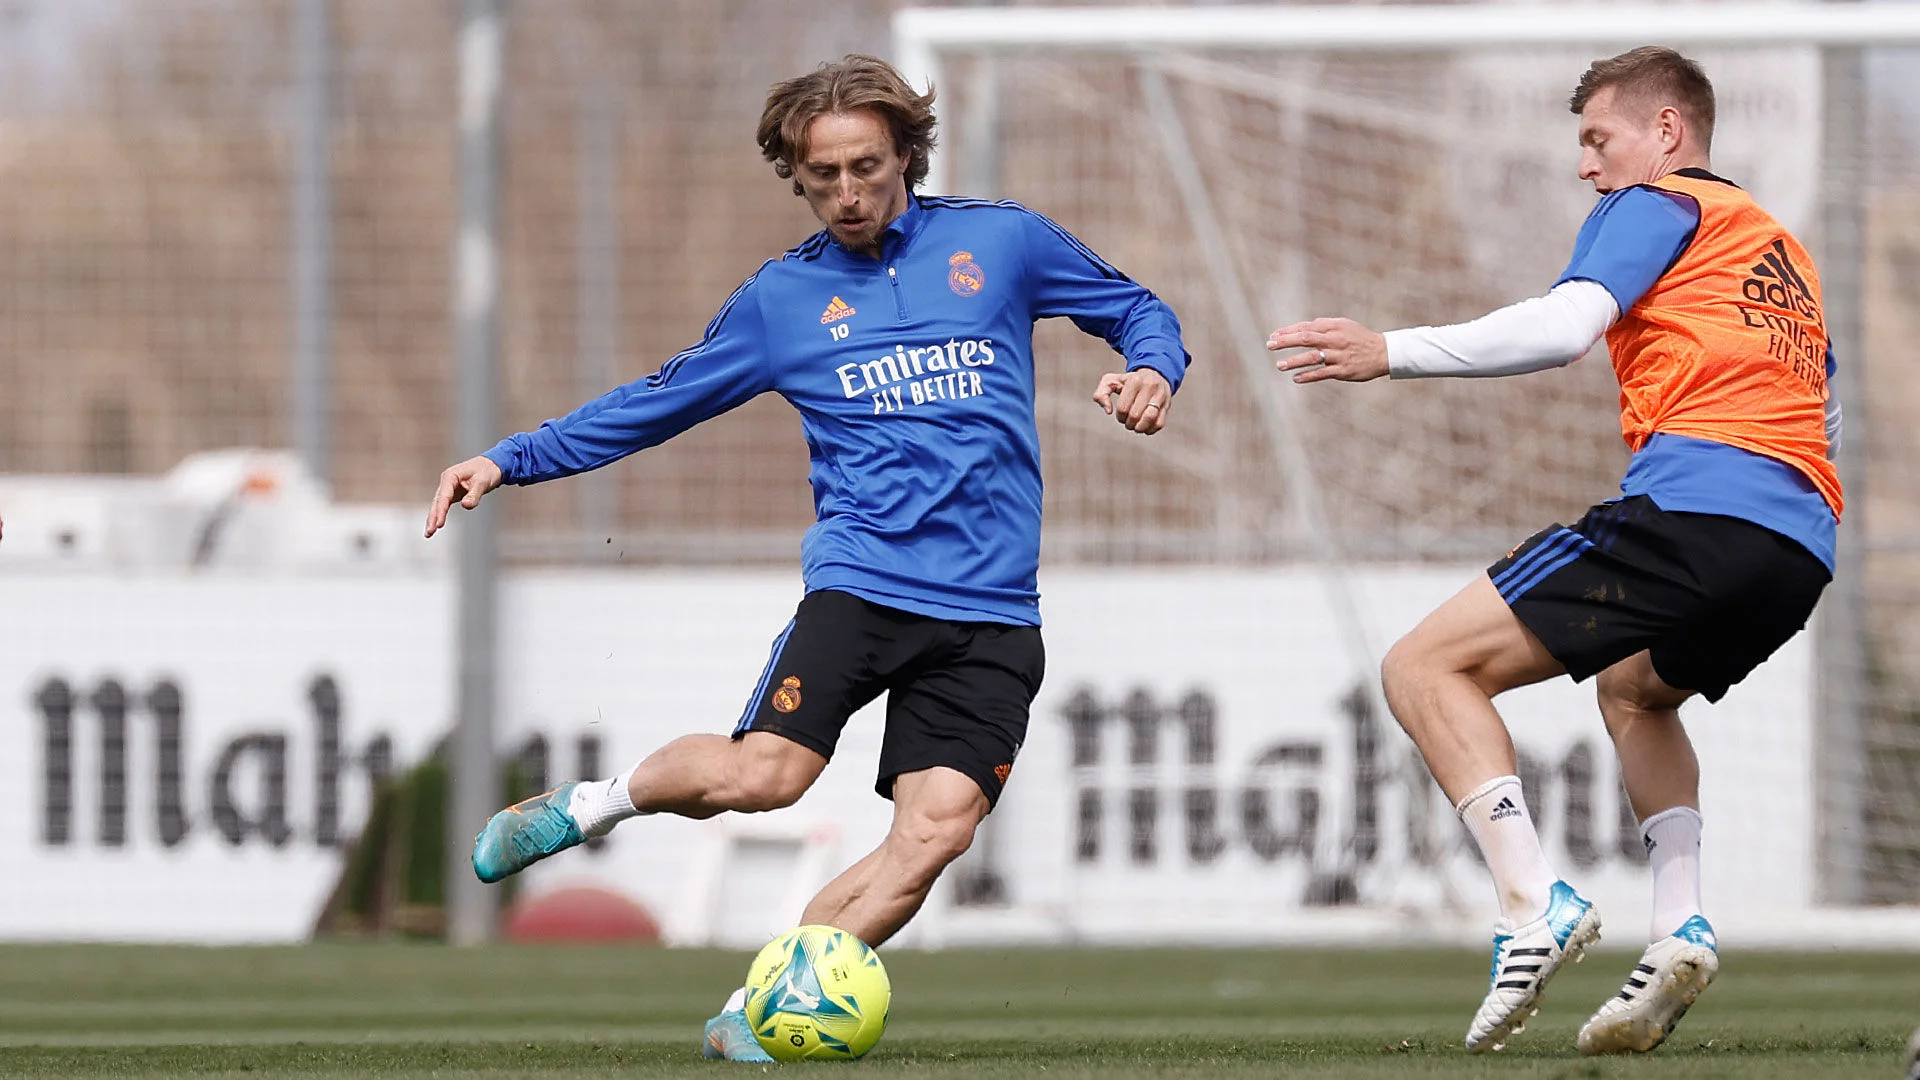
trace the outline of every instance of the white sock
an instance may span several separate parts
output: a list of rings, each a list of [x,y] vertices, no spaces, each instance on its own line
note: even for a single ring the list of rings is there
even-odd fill
[[[741,987],[732,992],[721,1012],[730,1012],[744,1009],[745,1000],[747,992],[746,987]]]
[[[1518,926],[1543,915],[1550,900],[1550,890],[1557,877],[1550,867],[1525,802],[1518,777],[1509,775],[1490,780],[1462,799],[1456,809],[1476,841],[1493,876],[1503,918]]]
[[[633,773],[638,768],[637,764],[613,779],[584,783],[574,789],[567,808],[585,835],[591,837],[603,836],[618,822],[640,814],[632,802],[629,786]]]
[[[1682,806],[1660,812],[1642,822],[1641,828],[1653,875],[1653,897],[1651,940],[1657,941],[1674,933],[1692,916],[1702,915],[1700,853],[1703,818],[1695,809]]]

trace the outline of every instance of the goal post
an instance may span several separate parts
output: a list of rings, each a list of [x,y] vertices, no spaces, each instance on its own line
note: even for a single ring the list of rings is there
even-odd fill
[[[1789,2],[1682,5],[1643,4],[1560,6],[1501,4],[1406,6],[989,7],[906,7],[893,15],[893,48],[900,72],[915,86],[942,86],[944,60],[956,54],[1011,54],[1059,50],[1143,54],[1185,49],[1276,53],[1426,51],[1586,46],[1630,46],[1654,40],[1700,46],[1788,45],[1839,48],[1920,46],[1920,8],[1879,4],[1826,4]],[[930,191],[948,191],[942,156],[936,148],[924,186]]]
[[[1920,151],[1887,150],[1868,130],[1887,106],[1869,85],[1874,53],[1920,47],[1920,6],[1784,3],[1728,4],[903,8],[893,19],[893,56],[911,83],[940,91],[944,138],[924,186],[932,193],[1012,198],[1051,215],[1173,303],[1209,373],[1182,401],[1183,430],[1149,450],[1182,477],[1214,542],[1187,548],[1194,562],[1309,562],[1324,571],[1337,653],[1367,688],[1383,642],[1368,626],[1354,568],[1490,560],[1518,538],[1609,494],[1624,466],[1605,357],[1525,380],[1328,392],[1285,385],[1264,364],[1264,332],[1294,319],[1345,313],[1379,326],[1458,321],[1547,288],[1593,195],[1573,178],[1574,124],[1564,102],[1588,60],[1654,41],[1700,57],[1722,93],[1715,167],[1751,189],[1818,253],[1848,432],[1839,455],[1850,498],[1839,571],[1815,623],[1809,694],[1813,812],[1805,824],[1818,904],[1920,903],[1920,526],[1920,437],[1920,383],[1874,357],[1903,331],[1881,281],[1895,236],[1919,240]],[[1090,550],[1141,550],[1133,540],[1048,549],[1057,562]],[[1049,500],[1078,503],[1050,479]],[[1060,337],[1053,352],[1090,348]]]

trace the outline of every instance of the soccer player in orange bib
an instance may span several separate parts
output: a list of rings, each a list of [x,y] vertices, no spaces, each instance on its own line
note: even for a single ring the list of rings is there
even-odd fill
[[[1388,702],[1478,843],[1494,878],[1499,904],[1488,993],[1465,1038],[1469,1051],[1499,1050],[1535,1011],[1548,979],[1599,936],[1599,913],[1550,867],[1522,794],[1511,737],[1490,700],[1501,692],[1557,676],[1596,677],[1598,702],[1650,855],[1653,884],[1652,942],[1620,992],[1599,1007],[1577,1037],[1584,1053],[1648,1051],[1660,1044],[1718,971],[1717,946],[1700,898],[1698,762],[1676,709],[1695,693],[1715,702],[1804,626],[1831,574],[1842,487],[1830,457],[1840,432],[1818,276],[1804,247],[1738,186],[1708,170],[1715,97],[1702,68],[1670,49],[1648,46],[1591,64],[1570,100],[1579,121],[1580,173],[1602,197],[1579,232],[1570,263],[1551,291],[1460,325],[1375,332],[1348,319],[1317,319],[1276,330],[1267,343],[1296,382],[1519,374],[1571,363],[1604,335],[1619,382],[1623,436],[1634,453],[1617,497],[1594,507],[1573,527],[1554,525],[1528,539],[1428,617],[1389,651],[1381,673]]]

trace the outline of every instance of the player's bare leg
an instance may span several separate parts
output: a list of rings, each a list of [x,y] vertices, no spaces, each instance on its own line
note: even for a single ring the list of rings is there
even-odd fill
[[[1438,608],[1390,650],[1383,664],[1383,686],[1395,717],[1419,747],[1430,771],[1450,799],[1457,803],[1486,780],[1515,771],[1515,753],[1509,732],[1490,699],[1499,693],[1563,674],[1564,669],[1514,614],[1483,574]]]
[[[1655,672],[1649,653],[1641,652],[1600,673],[1596,678],[1596,697],[1619,758],[1624,782],[1636,816],[1642,820],[1675,806],[1698,809],[1699,767],[1696,754],[1677,710],[1693,692],[1668,686]]]
[[[501,811],[490,820],[474,842],[473,866],[482,881],[497,882],[533,863],[609,831],[620,820],[641,814],[664,813],[704,819],[725,811],[758,812],[790,806],[812,785],[826,765],[826,758],[808,747],[769,732],[750,732],[740,738],[705,734],[684,736],[663,746],[622,776],[608,780],[572,782]]]
[[[834,926],[854,934],[871,947],[878,947],[904,926],[921,907],[940,873],[971,846],[975,831],[991,807],[977,783],[956,769],[938,767],[899,775],[894,781],[894,820],[882,844],[827,885],[805,909],[801,924]]]
[[[727,811],[758,812],[788,807],[809,789],[828,763],[826,758],[810,748],[771,732],[751,731],[737,739],[715,734],[688,735],[670,742],[639,763],[626,786],[637,813],[667,813],[701,820]]]
[[[977,783],[954,769],[938,767],[899,775],[893,789],[894,819],[882,844],[834,879],[809,903],[800,920],[803,925],[829,925],[850,932],[874,948],[890,938],[917,913],[943,869],[970,847],[975,830],[991,807]],[[770,1060],[754,1038],[744,1013],[745,991],[739,989],[706,1025],[702,1051],[706,1057],[755,1062]]]
[[[1495,928],[1489,990],[1466,1036],[1466,1048],[1475,1052],[1498,1050],[1536,1011],[1547,982],[1567,958],[1577,961],[1599,934],[1599,913],[1553,873],[1530,817],[1517,776],[1512,738],[1491,701],[1495,694],[1562,674],[1564,669],[1515,615],[1484,575],[1455,595],[1392,648],[1383,665],[1383,685],[1393,714],[1419,747],[1429,768],[1473,834],[1493,874],[1502,914]]]
[[[1577,1046],[1588,1054],[1644,1052],[1659,1046],[1718,973],[1717,942],[1701,910],[1699,853],[1701,820],[1698,811],[1699,766],[1677,709],[1692,693],[1667,685],[1657,674],[1648,653],[1642,652],[1602,672],[1597,679],[1597,698],[1621,764],[1623,782],[1646,841],[1653,870],[1654,900],[1650,944],[1620,992],[1603,1004],[1580,1031]]]

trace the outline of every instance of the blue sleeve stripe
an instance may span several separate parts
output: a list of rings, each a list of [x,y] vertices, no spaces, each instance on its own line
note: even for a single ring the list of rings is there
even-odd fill
[[[935,196],[920,199],[923,205],[957,209],[966,209],[990,207],[1013,209],[1038,220],[1098,269],[1102,276],[1109,279],[1132,283],[1132,279],[1099,256],[1069,232],[1047,217],[1013,200],[992,201],[965,197]]]
[[[783,260],[813,261],[817,259],[830,241],[830,235],[824,229],[783,254]]]
[[[668,385],[686,361],[700,354],[712,341],[716,332],[736,304],[758,277],[757,273],[747,279],[731,294],[708,324],[700,341],[672,357],[656,372],[646,377],[646,385],[653,390]]]
[[[1132,279],[1100,257],[1070,233],[1044,215],[1039,214],[1024,207],[1017,208],[1037,219],[1098,269],[1103,276],[1109,279],[1132,283]]]
[[[991,200],[969,197],[949,196],[918,197],[922,204],[958,209],[992,207],[1027,209],[1012,200]]]

